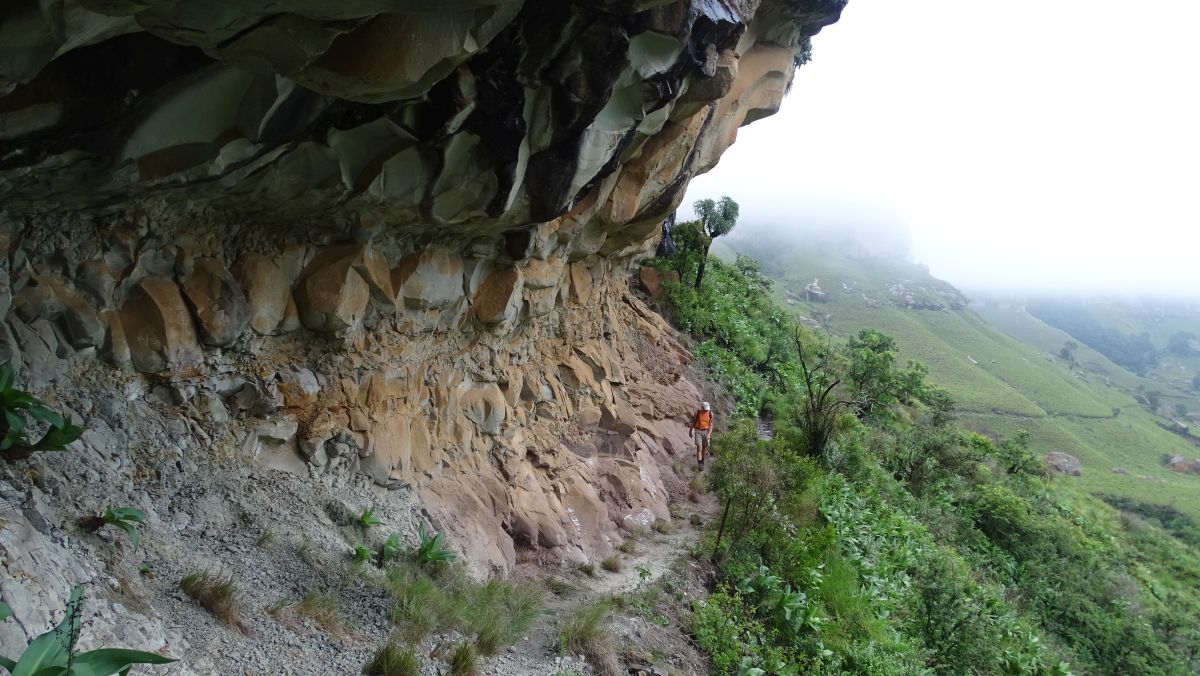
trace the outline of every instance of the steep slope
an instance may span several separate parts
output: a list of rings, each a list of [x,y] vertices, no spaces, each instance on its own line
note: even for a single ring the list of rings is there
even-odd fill
[[[769,246],[733,239],[730,250],[761,258],[765,272],[780,281],[773,292],[776,300],[806,322],[822,324],[841,337],[872,326],[896,338],[902,356],[926,363],[930,380],[948,389],[959,403],[961,421],[970,428],[994,436],[1011,436],[1022,430],[1030,431],[1032,446],[1043,454],[1057,450],[1078,457],[1083,465],[1083,475],[1068,479],[1089,492],[1131,496],[1144,501],[1170,504],[1194,517],[1200,517],[1200,505],[1192,498],[1200,488],[1198,477],[1177,474],[1163,468],[1164,455],[1198,456],[1197,447],[1187,439],[1163,428],[1164,420],[1151,414],[1133,398],[1139,385],[1149,387],[1154,383],[1128,372],[1084,346],[1077,357],[1096,369],[1073,368],[1056,354],[1066,340],[1065,335],[1023,313],[986,308],[981,316],[951,285],[930,276],[924,268],[903,262],[874,258],[849,258],[832,246],[817,244]],[[803,291],[816,278],[823,297]],[[997,318],[999,327],[987,320]]]
[[[115,636],[185,658],[185,673],[239,669],[239,654],[284,662],[287,648],[200,633],[193,639],[174,633],[173,578],[189,566],[228,570],[260,589],[288,580],[287,567],[247,554],[239,530],[275,523],[348,558],[347,513],[374,504],[409,545],[419,523],[444,531],[477,574],[511,570],[518,546],[539,550],[551,561],[592,561],[610,553],[625,529],[668,517],[668,478],[660,470],[688,443],[678,422],[700,394],[683,369],[690,357],[656,316],[629,295],[625,278],[695,174],[714,165],[741,125],[776,111],[813,34],[839,17],[844,0],[781,0],[352,2],[19,2],[0,10],[0,350],[19,369],[18,385],[70,413],[88,431],[65,452],[4,463],[3,597],[16,619],[0,625],[0,648],[11,654],[45,626],[73,582],[87,583],[100,618],[86,640],[109,644]],[[134,555],[74,525],[108,504],[137,506],[148,513],[143,549]],[[164,572],[153,584],[134,573],[142,556]],[[286,485],[288,500],[254,495],[261,482],[267,495]],[[340,670],[305,652],[320,673]]]

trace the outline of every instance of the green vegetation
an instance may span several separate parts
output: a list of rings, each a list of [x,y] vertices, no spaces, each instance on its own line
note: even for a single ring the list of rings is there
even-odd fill
[[[383,522],[375,516],[372,508],[366,508],[360,516],[358,521],[361,528],[366,529],[379,525]]]
[[[240,629],[239,614],[239,595],[231,575],[216,574],[205,571],[193,571],[184,575],[179,582],[179,586],[182,591],[197,602],[227,626]]]
[[[370,662],[364,666],[363,674],[367,676],[419,676],[421,669],[420,661],[413,648],[401,648],[392,642],[388,642],[379,649],[373,656]]]
[[[419,527],[419,535],[420,541],[415,554],[417,563],[423,565],[439,564],[453,561],[457,556],[444,547],[442,533],[431,533],[422,522]]]
[[[1117,393],[1098,392],[1070,372],[992,328],[970,310],[948,310],[952,290],[929,292],[943,309],[872,308],[905,331],[903,338],[844,319],[826,322],[847,337],[846,341],[793,323],[787,313],[771,305],[756,268],[739,260],[733,265],[711,260],[703,298],[686,288],[670,288],[675,321],[702,341],[696,352],[713,375],[733,389],[741,417],[771,416],[775,438],[760,441],[754,422],[745,419],[714,439],[715,464],[708,474],[710,492],[720,500],[720,514],[701,549],[717,566],[718,590],[693,608],[692,627],[697,643],[711,655],[715,673],[1031,673],[1174,674],[1200,670],[1200,557],[1192,544],[1195,522],[1183,511],[1153,500],[1116,500],[1121,513],[1071,484],[1048,477],[1039,456],[1044,451],[1099,447],[1139,448],[1153,424],[1141,408],[1116,415]],[[939,364],[922,366],[904,337],[931,337]],[[1004,422],[1005,433],[984,437],[971,429],[982,420]],[[956,406],[957,386],[967,386],[966,404]],[[977,357],[946,366],[966,349]],[[1090,424],[1067,427],[1058,423],[1078,418]],[[908,303],[935,307],[931,299]]]
[[[62,621],[52,629],[34,638],[17,660],[0,656],[0,665],[13,676],[112,676],[126,674],[135,664],[167,664],[177,661],[154,653],[134,650],[105,648],[84,652],[75,651],[82,625],[83,592],[81,587],[75,586],[72,591]],[[0,622],[12,616],[11,610],[5,603],[0,603]]]
[[[4,362],[0,367],[0,410],[3,414],[0,418],[0,454],[9,461],[26,459],[35,451],[60,451],[83,434],[83,429],[72,424],[60,414],[49,408],[45,403],[29,394],[14,387],[14,372],[9,362]],[[29,431],[27,415],[38,423],[44,424],[46,429],[36,443],[26,436]]]
[[[604,558],[601,562],[601,568],[606,571],[615,573],[620,572],[623,566],[620,557],[614,554]]]
[[[614,650],[612,633],[606,624],[613,610],[611,603],[602,602],[578,607],[568,614],[560,626],[559,631],[560,652],[583,655],[601,674],[618,674],[618,666]]]
[[[540,592],[531,586],[493,580],[483,583],[474,583],[459,567],[445,567],[432,574],[426,568],[408,561],[398,561],[387,569],[385,585],[395,601],[391,617],[402,637],[415,644],[434,631],[453,630],[474,638],[479,652],[493,655],[500,647],[513,644],[525,634],[541,611],[542,599]]]
[[[477,653],[475,647],[469,642],[463,641],[454,648],[449,657],[448,662],[450,668],[449,673],[453,676],[471,676],[477,673]]]
[[[310,591],[296,604],[296,611],[312,619],[327,632],[334,636],[342,636],[346,631],[346,620],[341,610],[341,603],[339,598],[335,593]]]
[[[110,506],[98,516],[91,516],[80,520],[80,524],[83,528],[95,532],[106,525],[110,525],[123,531],[128,535],[135,550],[139,547],[140,539],[136,526],[145,523],[145,514],[136,508],[124,507],[115,508]]]
[[[726,195],[719,200],[705,199],[695,201],[694,208],[699,220],[677,224],[672,232],[676,243],[678,255],[689,262],[694,262],[696,267],[694,287],[697,291],[701,290],[709,253],[713,240],[732,231],[736,224],[739,211],[739,205]]]

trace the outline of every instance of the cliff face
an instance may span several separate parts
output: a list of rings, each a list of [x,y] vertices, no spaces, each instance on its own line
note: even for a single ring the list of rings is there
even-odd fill
[[[2,592],[19,610],[61,595],[60,581],[96,577],[94,548],[64,525],[74,514],[119,501],[149,510],[151,532],[188,534],[173,503],[230,466],[294,473],[320,493],[345,487],[364,500],[397,505],[397,520],[429,519],[465,548],[478,569],[505,570],[522,544],[577,562],[609,553],[620,529],[668,517],[661,465],[687,452],[683,420],[700,393],[682,374],[688,357],[661,320],[627,292],[629,264],[650,251],[660,223],[679,204],[690,177],[713,166],[742,124],[775,112],[812,35],[838,17],[845,0],[347,1],[18,0],[0,11],[0,229],[0,352],[19,366],[21,384],[86,421],[89,431],[66,455],[6,466],[5,488],[22,508],[19,528],[0,538],[10,579]],[[42,547],[57,563],[29,554]]]

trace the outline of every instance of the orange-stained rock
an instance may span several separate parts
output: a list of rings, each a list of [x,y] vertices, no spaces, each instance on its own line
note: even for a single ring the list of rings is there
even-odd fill
[[[295,300],[302,324],[312,330],[329,332],[358,326],[364,316],[370,297],[369,286],[358,271],[355,264],[361,257],[361,248],[353,245],[333,245],[325,249],[308,264],[296,286]]]
[[[238,338],[250,323],[250,307],[241,289],[227,269],[218,260],[208,257],[196,258],[192,273],[182,284],[184,294],[194,310],[204,343],[213,346],[228,346]]]
[[[159,277],[146,277],[135,286],[120,309],[120,318],[129,347],[131,361],[136,369],[143,372],[180,371],[193,369],[203,363],[203,356],[190,312],[176,284],[171,280]]]
[[[257,332],[264,335],[270,335],[278,332],[286,314],[291,298],[290,281],[287,274],[273,261],[257,253],[245,253],[232,270],[235,278],[240,284],[249,304],[249,324]]]
[[[404,259],[392,270],[391,277],[393,285],[406,306],[415,309],[443,309],[464,297],[462,258],[442,248],[432,248]]]
[[[639,271],[638,278],[641,288],[654,298],[661,298],[663,293],[662,282],[667,281],[678,283],[680,278],[678,272],[674,271],[660,272],[656,269],[648,266],[642,266]]]
[[[491,271],[481,282],[472,299],[472,307],[474,315],[479,321],[490,324],[497,324],[505,322],[515,317],[519,309],[523,284],[522,274],[515,268],[507,267]]]

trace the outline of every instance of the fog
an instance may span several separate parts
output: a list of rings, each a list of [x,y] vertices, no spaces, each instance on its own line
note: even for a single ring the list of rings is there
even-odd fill
[[[933,274],[965,288],[1004,291],[1127,292],[1200,297],[1200,42],[1193,34],[1200,21],[1200,1],[1162,0],[1132,4],[1107,0],[1007,0],[851,0],[841,20],[814,38],[814,60],[801,68],[780,113],[740,129],[738,140],[713,171],[692,181],[681,217],[695,199],[729,194],[742,206],[739,227],[747,235],[757,228],[802,232],[808,227],[864,227],[901,232],[900,241],[911,241],[909,258],[929,265]]]

